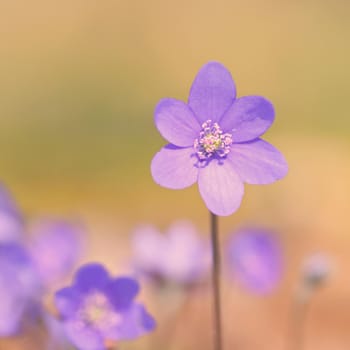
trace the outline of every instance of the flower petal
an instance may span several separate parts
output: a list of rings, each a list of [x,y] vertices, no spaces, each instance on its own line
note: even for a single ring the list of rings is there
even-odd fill
[[[136,296],[139,293],[140,287],[136,280],[126,277],[120,277],[113,280],[107,288],[107,293],[111,302],[116,309],[119,310],[125,309],[129,307]]]
[[[244,191],[243,183],[231,165],[227,160],[218,160],[214,159],[204,168],[200,169],[198,179],[199,191],[208,209],[216,215],[227,216],[236,211],[240,206]]]
[[[4,262],[1,258],[0,265],[0,338],[18,334],[22,331],[23,322],[32,321],[27,312],[32,306],[32,303],[30,299],[30,295],[27,295],[25,284],[21,284],[16,275],[18,272],[18,267],[10,266],[12,261]]]
[[[22,215],[17,206],[10,192],[0,183],[0,243],[16,242],[23,238],[24,226],[24,221]]]
[[[80,320],[73,319],[66,322],[64,322],[64,326],[65,334],[74,345],[81,350],[100,350],[105,349],[104,340],[99,332],[91,327],[89,327],[82,325]]]
[[[192,146],[195,140],[198,136],[201,128],[192,111],[184,102],[173,99],[167,98],[161,100],[157,106],[155,112],[155,123],[162,136],[169,142],[177,146],[184,147]]]
[[[215,122],[219,121],[223,115],[231,105],[235,98],[236,94],[236,90],[234,82],[230,73],[223,65],[217,62],[210,62],[201,68],[194,81],[191,88],[189,98],[189,106],[191,107],[201,124],[208,120]]]
[[[282,154],[269,143],[260,139],[258,139],[253,141],[245,143],[235,144],[232,145],[230,153],[228,155],[228,159],[243,181],[249,184],[267,184],[272,183],[284,177],[288,171],[288,166]]]
[[[44,325],[48,335],[45,348],[46,350],[63,349],[67,349],[71,346],[69,341],[65,333],[64,324],[59,320],[50,314],[48,313],[43,313],[42,317],[43,319]]]
[[[88,291],[97,289],[100,290],[104,289],[108,284],[110,280],[108,273],[104,267],[100,264],[96,263],[91,263],[83,266],[78,270],[75,276],[75,285],[79,291],[84,292],[88,292]]]
[[[161,265],[165,279],[180,285],[188,286],[201,281],[205,276],[210,266],[210,252],[207,248],[207,242],[203,241],[196,228],[191,222],[185,221],[177,221],[170,226],[166,235],[167,241],[167,246],[164,250],[164,256]]]
[[[122,320],[121,324],[114,329],[114,331],[109,334],[110,339],[117,340],[130,340],[135,339],[141,336],[154,330],[156,326],[156,323],[152,316],[147,312],[143,305],[135,303],[128,309],[122,314]]]
[[[63,318],[70,317],[75,313],[78,308],[80,304],[81,298],[82,300],[81,295],[76,288],[72,287],[66,287],[56,292],[55,295],[54,299],[55,305],[59,313]]]
[[[160,261],[160,256],[164,250],[164,236],[154,227],[150,225],[140,225],[135,231],[132,238],[132,246],[133,254],[132,263],[137,273],[144,274],[147,276],[159,275],[161,270],[162,264]]]
[[[280,244],[275,235],[271,232],[256,228],[245,228],[235,233],[231,236],[227,245],[227,252],[228,266],[233,278],[238,280],[241,284],[253,292],[260,293],[266,293],[271,291],[275,288],[281,277],[282,271],[282,252]]]
[[[231,132],[234,142],[240,142],[249,141],[257,138],[266,132],[273,122],[275,114],[273,106],[268,100],[260,96],[247,96],[236,99],[230,108],[225,114],[220,122],[220,127],[226,132]]]
[[[164,187],[172,189],[182,189],[190,186],[197,181],[198,173],[198,168],[196,168],[197,158],[192,147],[188,148],[179,148],[170,144],[160,150],[154,157],[151,164],[151,172],[155,182]]]
[[[80,226],[68,222],[57,220],[43,220],[35,224],[33,229],[35,236],[30,245],[30,254],[38,270],[43,283],[48,287],[66,276],[71,271],[81,254],[82,248],[82,231]]]
[[[22,333],[21,332],[23,324],[23,319],[25,315],[25,306],[23,302],[20,302],[20,299],[14,298],[16,299],[8,300],[6,299],[6,305],[2,300],[2,304],[0,307],[0,338],[12,336]]]

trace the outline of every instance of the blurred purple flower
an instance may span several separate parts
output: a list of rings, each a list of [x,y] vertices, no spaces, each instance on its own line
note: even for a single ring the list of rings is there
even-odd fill
[[[6,244],[0,244],[0,337],[8,336],[16,334],[20,332],[26,320],[32,319],[38,315],[39,309],[39,298],[42,293],[41,283],[38,275],[27,252],[21,245],[14,243],[8,243]]]
[[[247,289],[257,293],[266,293],[272,291],[280,280],[282,273],[282,252],[281,247],[276,237],[270,232],[259,229],[245,228],[234,234],[229,238],[227,246],[227,259],[229,271],[233,279],[235,279]]]
[[[26,231],[23,218],[14,200],[7,189],[0,184],[0,338],[19,333],[27,322],[32,321],[36,317],[43,316],[41,302],[45,292],[51,287],[53,283],[64,277],[71,271],[79,256],[82,248],[81,230],[78,226],[61,221],[52,221],[46,220],[35,226],[33,240],[27,243],[24,235]]]
[[[152,226],[141,226],[135,232],[133,238],[133,264],[136,271],[149,277],[157,282],[164,283],[174,283],[180,285],[190,286],[200,282],[206,277],[210,264],[210,256],[209,247],[199,235],[196,229],[191,223],[184,221],[179,221],[170,226],[166,235],[161,234],[157,229]]]
[[[72,286],[59,290],[55,296],[55,304],[61,316],[66,335],[75,346],[82,350],[99,350],[106,349],[106,342],[112,340],[116,341],[121,340],[133,339],[152,331],[155,327],[155,322],[142,305],[133,301],[139,292],[139,285],[134,279],[126,277],[111,278],[103,266],[99,264],[88,264],[81,267],[77,272]]]
[[[33,228],[34,236],[29,246],[30,252],[32,259],[35,264],[43,283],[48,287],[67,276],[72,270],[82,254],[83,240],[83,229],[78,225],[64,221],[54,220],[45,220],[37,223]]]
[[[77,258],[77,252],[80,245],[78,242],[78,233],[74,231],[74,227],[67,224],[50,222],[45,225],[41,226],[42,230],[38,230],[38,234],[29,250],[23,242],[16,242],[0,243],[0,337],[4,337],[16,334],[20,332],[27,321],[31,321],[42,314],[41,300],[44,294],[52,285],[52,283],[65,276],[72,268]]]
[[[22,216],[13,198],[9,192],[4,186],[0,184],[0,243],[16,241],[20,239],[23,233],[24,225]]]
[[[191,87],[188,104],[175,99],[167,98],[160,101],[155,110],[155,123],[160,133],[169,143],[156,154],[152,161],[151,170],[155,182],[164,187],[172,189],[182,189],[198,183],[200,193],[207,207],[212,213],[225,216],[233,213],[239,208],[244,192],[243,182],[250,184],[268,184],[284,177],[288,170],[287,164],[281,153],[268,143],[259,138],[266,132],[273,122],[275,113],[272,104],[264,98],[259,96],[247,96],[236,99],[236,87],[229,71],[222,64],[215,62],[209,62],[200,70]]]

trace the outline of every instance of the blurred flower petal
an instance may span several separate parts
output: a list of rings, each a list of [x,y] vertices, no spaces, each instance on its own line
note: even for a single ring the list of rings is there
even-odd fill
[[[22,325],[26,319],[33,319],[37,317],[39,309],[38,301],[42,294],[42,289],[39,277],[26,251],[21,245],[14,243],[0,244],[0,336],[7,336],[16,334],[21,331]]]
[[[272,291],[280,280],[282,273],[282,253],[280,245],[277,239],[272,233],[265,230],[246,228],[234,233],[229,239],[227,247],[227,259],[229,271],[232,277],[250,291],[258,293],[266,293]]]
[[[148,277],[156,282],[169,283],[175,283],[181,286],[196,284],[204,278],[208,272],[210,260],[209,248],[205,241],[200,237],[195,227],[190,222],[184,221],[178,221],[171,226],[165,235],[161,233],[151,226],[142,226],[137,229],[133,237],[133,264],[136,271]]]
[[[13,198],[8,190],[4,186],[0,184],[0,243],[4,243],[8,242],[17,241],[22,237],[24,227],[23,226],[23,218]]]
[[[39,221],[33,228],[34,233],[34,237],[30,245],[31,256],[37,267],[44,284],[48,287],[67,276],[72,270],[82,254],[83,246],[83,232],[81,227],[69,222],[53,220]]]

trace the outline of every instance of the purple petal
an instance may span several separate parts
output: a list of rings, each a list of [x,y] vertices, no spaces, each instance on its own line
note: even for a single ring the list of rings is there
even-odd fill
[[[266,132],[273,122],[275,113],[273,106],[267,99],[259,96],[246,96],[235,100],[231,107],[225,114],[220,122],[220,125],[223,130],[232,134],[233,140],[235,142],[240,142],[249,141],[257,138]]]
[[[141,304],[134,304],[123,314],[123,320],[121,324],[114,330],[113,334],[110,335],[112,339],[119,340],[130,340],[135,339],[141,336],[154,330],[156,326],[156,323],[152,316],[149,314]]]
[[[20,332],[21,334],[22,326],[22,322],[23,312],[21,308],[17,307],[16,308],[11,306],[11,305],[12,304],[8,305],[8,310],[4,311],[5,310],[0,310],[1,315],[0,316],[1,317],[0,322],[0,338],[14,336],[19,334]]]
[[[25,322],[34,322],[39,308],[38,301],[42,294],[40,281],[28,255],[24,248],[18,244],[14,243],[0,244],[0,337],[12,335],[18,333]]]
[[[4,186],[0,184],[0,242],[4,243],[18,241],[22,237],[23,231],[23,218],[12,196],[9,192]]]
[[[0,268],[5,266],[9,268],[15,269],[25,267],[31,265],[31,261],[29,256],[24,246],[20,244],[13,242],[8,242],[10,243],[0,244]]]
[[[24,292],[22,296],[21,290],[23,293],[23,286],[21,286],[15,278],[11,278],[11,276],[4,276],[1,270],[0,277],[0,337],[5,337],[17,334],[21,331],[22,326],[24,319],[28,301],[25,297]]]
[[[66,335],[63,322],[60,321],[48,313],[44,313],[42,316],[44,323],[46,329],[48,334],[45,346],[45,350],[49,350],[68,349],[70,345]]]
[[[197,181],[198,173],[198,169],[196,166],[197,158],[192,147],[188,148],[181,148],[171,145],[167,145],[158,152],[154,157],[151,164],[151,171],[154,181],[160,185],[172,189],[182,189],[191,186]]]
[[[237,233],[233,234],[228,243],[227,248],[228,266],[233,277],[237,279],[243,286],[254,292],[261,293],[270,292],[280,280],[282,272],[282,254],[280,245],[275,236],[269,232],[258,229],[243,229]]]
[[[15,216],[9,213],[4,211],[0,211],[0,242],[4,243],[9,242],[19,241],[20,240],[23,233],[23,221],[17,216]]]
[[[92,290],[102,290],[109,284],[110,280],[109,274],[106,270],[101,264],[95,263],[91,263],[83,266],[78,270],[75,276],[75,285],[78,290],[84,293],[88,292]]]
[[[183,221],[177,221],[169,227],[167,235],[165,237],[167,241],[166,249],[164,249],[161,264],[164,279],[182,285],[189,285],[198,282],[204,278],[210,265],[210,253],[206,244],[198,233],[195,227],[191,222]]]
[[[121,310],[126,309],[130,306],[133,300],[138,294],[140,289],[139,285],[136,280],[126,277],[121,277],[113,280],[108,286],[106,291],[112,304],[117,310]]]
[[[155,112],[155,122],[158,129],[162,136],[169,142],[177,146],[184,147],[192,146],[196,138],[198,137],[201,127],[190,108],[183,102],[173,99],[167,98],[161,100],[157,106]]]
[[[136,271],[146,275],[157,276],[160,274],[161,269],[160,258],[159,256],[164,249],[164,236],[152,226],[148,225],[140,225],[135,231],[132,238],[132,242],[133,256],[132,260]]]
[[[81,254],[82,246],[82,233],[81,228],[77,225],[62,221],[41,221],[34,227],[35,237],[30,246],[30,250],[32,258],[35,263],[43,281],[47,287],[55,282],[63,278],[71,271]]]
[[[260,139],[258,139],[250,142],[232,145],[230,153],[228,155],[228,159],[236,171],[239,175],[243,182],[250,184],[267,184],[272,183],[284,177],[288,171],[288,166],[282,154],[270,144]]]
[[[142,273],[158,282],[160,280],[163,282],[176,283],[180,285],[185,285],[197,282],[204,278],[210,265],[210,254],[206,242],[203,241],[192,223],[185,221],[176,221],[169,229],[166,235],[162,234],[151,226],[142,226],[137,229],[133,237],[133,247],[134,253],[133,260],[136,270]]]
[[[236,211],[240,206],[244,191],[243,183],[231,165],[227,160],[218,160],[214,159],[205,168],[201,168],[199,174],[198,179],[199,191],[208,209],[216,215],[227,216]]]
[[[104,339],[103,339],[101,334],[94,329],[86,326],[82,324],[80,320],[70,320],[64,323],[65,334],[74,345],[80,350],[101,350],[105,349],[104,343]]]
[[[230,73],[223,65],[217,62],[210,62],[202,67],[195,79],[190,90],[189,101],[188,100],[189,105],[194,112],[197,118],[201,124],[208,120],[215,122],[219,121],[223,115],[228,109],[234,101],[236,94],[236,90],[234,82]]]
[[[11,212],[12,214],[20,216],[19,214],[20,214],[19,210],[15,201],[11,194],[4,185],[0,184],[0,211],[4,211]]]
[[[31,298],[35,297],[41,293],[42,289],[41,281],[28,253],[22,245],[16,243],[0,244],[0,275],[5,276],[12,276],[14,280],[18,283],[19,292],[24,296]]]
[[[78,308],[82,299],[81,295],[76,288],[72,287],[68,287],[62,289],[55,293],[55,300],[54,298],[55,305],[61,316],[64,318],[73,316],[76,311]]]

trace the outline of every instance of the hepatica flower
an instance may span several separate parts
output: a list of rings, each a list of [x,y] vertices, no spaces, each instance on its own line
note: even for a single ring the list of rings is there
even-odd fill
[[[162,99],[157,106],[155,112],[155,123],[160,133],[169,143],[156,154],[151,165],[151,171],[155,182],[162,186],[172,189],[182,189],[198,183],[200,193],[207,207],[212,213],[223,216],[231,214],[237,210],[240,205],[244,190],[243,183],[254,184],[268,184],[284,177],[287,172],[287,164],[280,152],[271,145],[260,138],[273,123],[275,114],[272,104],[266,99],[260,96],[248,96],[236,98],[236,87],[229,71],[222,64],[215,62],[210,62],[201,69],[193,82],[187,104],[181,101],[170,98]]]
[[[134,279],[126,277],[112,278],[101,264],[87,264],[80,268],[76,274],[72,286],[59,290],[55,296],[55,304],[60,314],[67,337],[78,349],[85,350],[101,350],[106,349],[106,342],[133,339],[152,331],[155,327],[155,321],[147,312],[143,306],[135,301],[135,298],[139,292],[139,285]]]
[[[133,265],[137,272],[148,277],[154,282],[162,284],[175,284],[179,286],[190,287],[203,281],[207,275],[210,265],[210,253],[208,244],[202,239],[194,226],[190,222],[184,221],[178,221],[171,225],[164,235],[154,227],[145,225],[138,227],[135,231],[132,242],[133,256]]]
[[[282,251],[278,240],[272,233],[261,229],[257,229],[245,228],[235,233],[229,238],[227,246],[227,255],[228,269],[233,279],[239,283],[245,288],[258,294],[270,292],[274,289],[280,280],[282,273]]]

